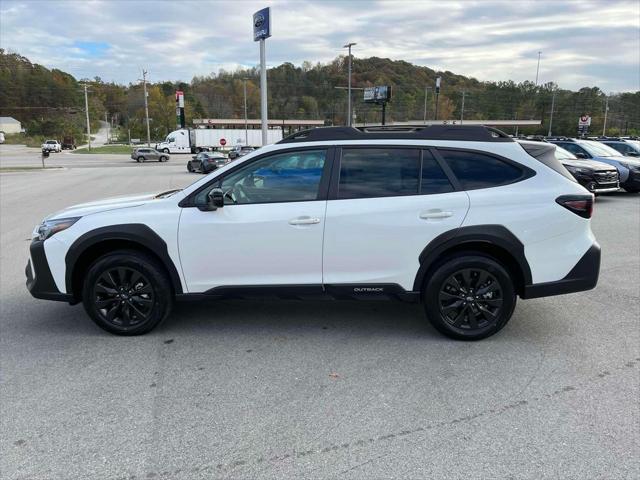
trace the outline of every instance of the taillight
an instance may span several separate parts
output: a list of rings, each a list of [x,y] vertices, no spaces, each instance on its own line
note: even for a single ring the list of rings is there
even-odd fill
[[[556,202],[574,213],[584,218],[591,218],[593,211],[593,195],[564,195],[557,198]]]

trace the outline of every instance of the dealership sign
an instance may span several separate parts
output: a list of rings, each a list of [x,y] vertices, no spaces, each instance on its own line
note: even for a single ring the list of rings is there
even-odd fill
[[[384,103],[388,102],[391,98],[391,86],[376,86],[374,87],[368,87],[364,89],[364,103]]]
[[[268,7],[256,12],[253,16],[253,31],[254,41],[265,39],[271,36],[270,12],[270,8]]]

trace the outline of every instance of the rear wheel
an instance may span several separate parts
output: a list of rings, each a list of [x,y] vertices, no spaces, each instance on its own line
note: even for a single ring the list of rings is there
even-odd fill
[[[143,163],[145,161],[145,157],[141,156],[140,155],[137,159],[137,160],[139,163]]]
[[[86,273],[82,293],[85,310],[96,324],[103,329],[118,335],[139,335],[149,332],[169,315],[172,305],[172,290],[167,276],[162,266],[153,258],[140,252],[123,250],[108,254],[95,261]]]
[[[511,317],[516,303],[515,289],[509,272],[499,263],[492,258],[471,254],[451,258],[443,263],[433,272],[426,285],[423,295],[427,317],[434,327],[443,334],[455,339],[468,340],[480,340],[496,333],[505,326]]]

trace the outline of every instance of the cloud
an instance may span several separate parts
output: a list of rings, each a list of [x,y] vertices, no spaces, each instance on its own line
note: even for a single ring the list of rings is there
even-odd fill
[[[597,85],[606,91],[640,90],[640,2],[619,0],[546,1],[453,0],[311,1],[288,0],[272,1],[112,1],[108,0],[54,1],[3,0],[0,4],[0,45],[44,65],[68,71],[78,78],[99,76],[104,79],[125,83],[138,81],[141,67],[149,69],[152,80],[190,80],[193,76],[210,74],[219,68],[252,67],[258,63],[258,45],[252,41],[251,14],[268,4],[272,9],[274,36],[267,41],[268,64],[315,62],[326,62],[345,52],[341,47],[346,41],[358,42],[353,52],[356,57],[381,56],[475,77],[481,80],[535,80],[537,51],[541,51],[540,82],[556,81],[563,89]],[[33,19],[47,18],[46,26]]]

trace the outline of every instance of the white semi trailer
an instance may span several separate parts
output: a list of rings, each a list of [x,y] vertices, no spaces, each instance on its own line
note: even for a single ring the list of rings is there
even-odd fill
[[[245,129],[204,129],[196,128],[194,129],[180,129],[169,133],[164,141],[156,144],[156,149],[166,153],[196,153],[214,148],[219,148],[223,146],[220,140],[224,140],[226,148],[232,148],[238,145],[258,147],[262,146],[262,139],[261,130],[257,129],[250,129],[246,131],[247,142],[245,142]],[[267,144],[275,143],[283,138],[283,134],[281,129],[268,129]]]

